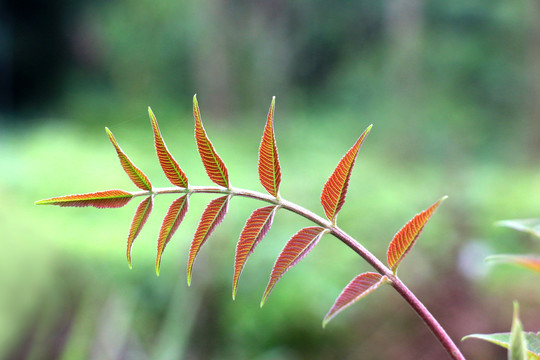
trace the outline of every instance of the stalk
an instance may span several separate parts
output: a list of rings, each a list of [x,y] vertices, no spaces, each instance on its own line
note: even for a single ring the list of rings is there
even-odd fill
[[[154,195],[172,193],[185,193],[189,194],[198,193],[205,193],[228,194],[234,196],[248,197],[280,206],[305,218],[316,224],[327,229],[332,234],[364,259],[379,273],[387,277],[394,288],[419,316],[424,322],[448,353],[451,358],[455,360],[465,360],[465,358],[448,334],[440,324],[424,305],[389,268],[369,251],[344,231],[327,220],[305,208],[289,201],[259,192],[245,189],[231,187],[227,188],[212,186],[191,186],[187,188],[172,187],[155,189],[148,191],[131,192],[135,196]]]

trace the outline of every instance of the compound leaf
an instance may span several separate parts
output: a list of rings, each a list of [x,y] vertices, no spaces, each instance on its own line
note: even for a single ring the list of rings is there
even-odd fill
[[[415,216],[404,226],[400,229],[391,242],[388,249],[387,254],[388,265],[395,273],[399,264],[410,250],[416,241],[423,229],[426,223],[439,205],[448,196],[445,196],[440,199],[430,207]]]
[[[358,152],[362,144],[372,127],[371,124],[362,134],[356,142],[343,157],[340,161],[332,174],[327,181],[323,189],[321,197],[321,202],[325,213],[328,219],[334,223],[335,223],[337,215],[344,203],[348,187],[350,177],[355,161]]]
[[[158,238],[157,246],[156,269],[156,274],[159,275],[162,254],[169,241],[178,228],[188,210],[188,195],[183,195],[171,204],[165,217],[162,224]]]
[[[233,291],[232,295],[234,300],[236,293],[238,281],[242,271],[249,256],[254,250],[258,243],[262,240],[269,230],[272,224],[275,213],[280,206],[267,206],[256,210],[255,210],[248,219],[241,233],[240,238],[237,244],[235,258],[233,282]]]
[[[193,99],[193,108],[195,123],[195,136],[198,149],[200,155],[207,174],[212,181],[218,185],[228,188],[229,186],[229,180],[227,168],[215,150],[207,135],[202,123],[198,103],[195,95]]]
[[[59,197],[55,197],[38,201],[34,204],[41,205],[57,205],[63,207],[83,207],[92,206],[98,208],[119,208],[124,206],[131,200],[133,196],[131,193],[120,190],[109,190],[105,191],[101,191],[92,193],[68,195]]]
[[[188,188],[188,182],[187,177],[173,157],[170,153],[163,139],[155,116],[150,107],[148,107],[149,114],[154,134],[154,142],[159,162],[167,178],[173,185],[184,188]]]
[[[142,229],[148,218],[151,212],[153,205],[153,196],[149,196],[142,201],[137,208],[134,216],[131,223],[127,243],[127,259],[130,270],[132,268],[131,257],[131,251],[132,245],[135,239],[138,235]]]
[[[302,229],[289,240],[283,249],[275,263],[272,270],[269,282],[264,293],[261,303],[261,308],[263,305],[276,284],[284,274],[286,272],[294,266],[310,252],[318,242],[322,236],[327,231],[324,228],[315,226]]]
[[[199,252],[201,247],[206,241],[215,229],[222,221],[226,214],[228,209],[228,203],[231,196],[222,196],[211,201],[204,211],[202,215],[190,247],[187,271],[187,275],[188,287],[191,282],[192,269],[194,261]]]
[[[115,139],[111,131],[106,127],[105,129],[110,140],[114,147],[117,153],[121,164],[124,170],[129,177],[136,186],[143,190],[151,190],[152,186],[149,180],[143,172],[132,163],[132,162],[122,150]]]
[[[260,182],[263,186],[272,196],[277,197],[281,180],[281,173],[277,149],[273,127],[273,123],[275,104],[275,97],[273,97],[269,111],[266,124],[260,146],[259,151],[259,156],[258,169]]]
[[[323,320],[323,327],[341,311],[367,295],[380,286],[387,278],[377,273],[367,272],[359,275],[352,280],[344,289],[338,297],[333,305]]]

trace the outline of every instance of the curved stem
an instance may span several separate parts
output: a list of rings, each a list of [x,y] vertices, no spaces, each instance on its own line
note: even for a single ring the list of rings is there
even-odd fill
[[[278,205],[307,219],[329,230],[329,232],[363,258],[375,269],[382,275],[386,276],[394,288],[404,299],[420,317],[449,354],[452,359],[457,360],[465,360],[465,358],[447,333],[424,305],[387,266],[353,238],[341,229],[326,219],[296,204],[286,200],[262,193],[245,189],[231,187],[227,188],[211,186],[210,187],[200,186],[191,186],[187,188],[174,187],[153,189],[152,191],[147,191],[131,192],[135,196],[153,195],[171,193],[185,193],[189,194],[198,193],[205,193],[228,194],[232,196],[239,196],[251,198],[267,202]]]

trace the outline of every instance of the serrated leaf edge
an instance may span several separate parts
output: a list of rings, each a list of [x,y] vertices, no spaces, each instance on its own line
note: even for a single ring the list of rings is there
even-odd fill
[[[240,238],[236,247],[234,269],[232,297],[234,301],[235,298],[239,279],[248,258],[253,252],[255,248],[266,235],[270,229],[276,212],[281,207],[278,205],[270,205],[255,210],[247,220],[241,232]]]
[[[217,153],[212,143],[208,137],[203,125],[197,100],[196,95],[193,96],[193,110],[195,122],[195,135],[198,151],[207,174],[212,181],[218,185],[226,188],[230,188],[230,184],[228,175],[228,171],[223,161]]]
[[[216,228],[223,220],[228,210],[228,204],[231,197],[230,195],[226,195],[212,200],[204,210],[198,225],[191,244],[189,252],[187,270],[187,281],[189,287],[191,283],[192,270],[194,262],[202,247]]]
[[[371,130],[372,126],[371,124],[361,135],[354,144],[341,159],[331,175],[330,176],[324,186],[321,195],[321,203],[326,216],[334,225],[336,222],[336,218],[344,203],[352,170],[354,166],[358,152],[360,149],[365,139]]]
[[[153,204],[153,196],[149,196],[141,201],[138,206],[135,213],[131,223],[128,235],[127,244],[127,249],[126,254],[129,268],[132,269],[131,252],[132,246],[134,241],[142,229],[148,218],[152,210]]]
[[[330,231],[324,227],[316,226],[303,228],[290,238],[280,253],[274,265],[271,273],[269,282],[264,292],[260,305],[262,307],[275,286],[283,276],[287,272],[306,256],[320,240],[324,234],[328,233]],[[292,254],[289,251],[294,250]]]
[[[281,180],[281,171],[273,127],[273,123],[275,108],[275,96],[274,96],[271,103],[259,149],[259,155],[258,170],[260,183],[271,195],[277,198],[279,195],[279,188]]]
[[[135,185],[142,190],[152,191],[152,186],[149,180],[145,174],[137,167],[133,163],[120,147],[111,131],[106,127],[105,128],[106,132],[117,153],[122,167],[128,176]]]
[[[163,138],[158,125],[156,117],[150,107],[148,107],[148,111],[154,135],[154,143],[158,160],[163,171],[168,180],[174,185],[183,188],[188,188],[188,179],[168,149]]]
[[[339,313],[359,300],[372,292],[385,282],[389,281],[387,277],[378,273],[370,272],[366,272],[355,277],[342,291],[326,315],[323,320],[323,328]]]
[[[388,265],[395,274],[400,263],[412,248],[424,228],[424,227],[440,204],[448,197],[444,196],[428,208],[425,210],[417,214],[396,233],[389,245],[387,252],[387,257]]]
[[[159,275],[161,261],[164,250],[187,213],[189,202],[189,195],[186,194],[173,201],[169,207],[161,226],[158,238],[157,244],[156,267],[156,275]]]

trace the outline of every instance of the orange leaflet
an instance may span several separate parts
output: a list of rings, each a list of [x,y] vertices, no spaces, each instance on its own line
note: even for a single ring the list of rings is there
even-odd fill
[[[166,176],[171,183],[179,187],[186,188],[188,187],[188,181],[186,176],[167,148],[159,129],[157,121],[150,107],[148,107],[148,110],[154,134],[154,142],[159,162]]]
[[[355,278],[346,286],[324,318],[323,321],[323,327],[341,311],[379,287],[387,278],[377,273],[367,272],[359,275]]]
[[[351,173],[354,165],[357,154],[365,138],[372,128],[371,124],[362,134],[353,146],[343,157],[340,161],[332,174],[327,181],[323,189],[321,197],[321,202],[326,215],[329,220],[335,223],[337,215],[344,203]]]
[[[159,275],[160,266],[162,254],[166,246],[182,221],[188,209],[188,195],[183,195],[171,204],[165,217],[160,230],[157,247],[156,268],[156,274]]]
[[[413,217],[406,225],[402,227],[394,237],[389,246],[387,253],[388,265],[395,273],[399,264],[410,250],[416,241],[423,229],[425,225],[441,202],[448,197],[446,196],[440,199],[429,208]]]
[[[279,280],[288,270],[294,266],[310,252],[327,230],[321,227],[309,227],[301,230],[290,239],[285,246],[280,254],[273,267],[269,282],[264,293],[261,303],[261,307],[263,306],[267,298],[274,287]]]
[[[258,169],[260,182],[263,186],[272,196],[277,197],[278,195],[281,178],[281,173],[277,149],[273,127],[273,123],[275,104],[275,97],[273,97],[268,115],[266,124],[260,146],[259,151],[259,156]]]
[[[129,177],[136,186],[143,190],[151,190],[152,186],[149,180],[146,176],[140,169],[136,167],[119,146],[114,137],[111,131],[106,127],[105,129],[113,146],[114,146],[119,158],[121,164],[124,170]]]
[[[131,223],[127,243],[127,258],[130,269],[132,268],[131,257],[131,251],[132,245],[135,239],[138,235],[142,229],[148,218],[151,212],[153,204],[153,200],[152,196],[148,196],[147,198],[142,201],[137,208],[134,216]]]
[[[275,213],[280,206],[267,206],[256,210],[255,210],[248,219],[241,233],[236,249],[234,270],[233,283],[233,291],[232,295],[234,300],[236,294],[237,286],[239,278],[249,255],[253,252],[255,248],[268,232],[272,224]]]
[[[133,196],[131,193],[120,190],[109,190],[105,191],[101,191],[92,193],[68,195],[59,197],[55,197],[38,201],[34,204],[41,205],[57,205],[63,207],[83,207],[92,206],[98,208],[119,208],[127,204],[131,200]]]
[[[211,201],[204,211],[202,215],[194,236],[189,253],[187,275],[188,287],[191,281],[192,268],[194,261],[200,250],[200,249],[215,229],[221,222],[227,213],[230,196],[222,196]]]
[[[490,261],[508,263],[519,265],[533,271],[540,272],[540,256],[528,255],[511,255],[503,254],[501,255],[494,255],[487,258],[486,257],[486,261]]]
[[[214,183],[227,188],[229,187],[229,181],[227,168],[215,150],[207,135],[202,123],[198,103],[195,95],[193,99],[193,108],[195,123],[195,137],[199,153],[206,171],[209,177]]]

